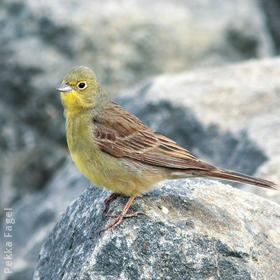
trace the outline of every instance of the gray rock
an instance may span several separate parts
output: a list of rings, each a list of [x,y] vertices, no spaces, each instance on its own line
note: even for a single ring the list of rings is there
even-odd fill
[[[125,219],[121,225],[112,231],[107,231],[100,236],[99,232],[110,220],[101,218],[103,208],[104,190],[93,187],[89,188],[76,200],[69,206],[56,225],[42,248],[33,279],[139,279],[191,279],[195,280],[212,279],[263,279],[278,280],[280,276],[279,268],[280,262],[280,206],[268,200],[247,193],[216,182],[197,180],[177,180],[160,184],[154,191],[137,199],[131,208],[131,212],[138,210],[144,210],[146,215],[133,218]],[[127,200],[122,198],[112,203],[111,210],[115,213],[119,213]]]

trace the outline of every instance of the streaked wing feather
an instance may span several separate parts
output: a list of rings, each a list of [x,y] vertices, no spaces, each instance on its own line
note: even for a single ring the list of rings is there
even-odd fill
[[[100,149],[116,157],[124,157],[140,161],[145,163],[169,168],[182,169],[189,169],[212,170],[214,167],[200,160],[185,149],[178,145],[172,140],[165,136],[155,132],[143,123],[137,118],[115,103],[111,103],[111,106],[107,110],[107,116],[110,115],[110,119],[103,116],[102,120],[97,118],[93,122],[93,130],[94,136]]]

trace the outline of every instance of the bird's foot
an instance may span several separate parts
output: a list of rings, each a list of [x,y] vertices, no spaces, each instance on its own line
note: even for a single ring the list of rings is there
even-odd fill
[[[111,229],[115,227],[121,223],[123,219],[123,218],[134,217],[140,214],[144,214],[144,213],[139,211],[131,214],[127,214],[127,212],[130,206],[134,199],[135,199],[136,195],[131,195],[123,210],[120,215],[109,215],[110,217],[114,217],[115,219],[110,223],[102,230],[98,233],[100,234],[105,231],[106,231],[111,228]],[[113,194],[107,199],[108,203],[116,197],[116,193],[114,196]],[[106,205],[105,208],[106,210]],[[105,202],[106,204],[106,201]]]
[[[105,204],[104,211],[103,209],[102,217],[104,218],[109,209],[109,207],[110,203],[114,200],[119,196],[121,195],[117,193],[113,193],[108,197],[106,198],[104,202]]]
[[[112,229],[118,225],[122,222],[123,218],[129,218],[134,217],[138,215],[143,215],[146,213],[139,211],[136,212],[131,214],[124,214],[122,213],[118,215],[108,215],[108,217],[116,218],[113,221],[107,225],[104,229],[99,232],[101,234],[103,232],[107,231],[108,229]]]

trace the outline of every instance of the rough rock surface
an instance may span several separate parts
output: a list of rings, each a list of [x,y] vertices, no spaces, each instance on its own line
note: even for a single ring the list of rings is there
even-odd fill
[[[280,206],[270,201],[216,182],[196,180],[179,180],[160,184],[156,190],[136,200],[130,211],[143,210],[146,215],[125,220],[121,225],[112,231],[108,231],[100,236],[99,232],[110,220],[102,219],[103,201],[106,195],[102,189],[90,187],[76,200],[69,206],[56,225],[42,248],[34,276],[34,280],[45,279],[84,279],[191,279],[195,280],[212,279],[227,279],[236,280],[263,279],[278,280],[280,276],[279,266],[280,262]],[[120,211],[127,199],[122,198],[112,203],[111,209],[116,213]]]

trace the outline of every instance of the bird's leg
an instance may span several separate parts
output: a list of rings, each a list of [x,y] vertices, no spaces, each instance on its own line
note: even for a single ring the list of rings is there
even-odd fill
[[[121,195],[117,193],[113,193],[108,197],[106,198],[104,202],[105,204],[104,211],[103,209],[102,217],[104,218],[106,213],[108,212],[109,206],[111,202],[112,201],[114,200],[119,196]]]
[[[126,214],[128,210],[136,196],[135,195],[131,195],[129,199],[122,212],[118,215],[110,215],[110,217],[115,217],[115,220],[114,220],[109,224],[102,230],[101,229],[100,233],[105,231],[111,228],[113,228],[120,224],[123,219],[124,218],[129,217],[133,217],[138,215],[139,214],[144,214],[143,212],[139,212],[139,211],[132,214]]]

